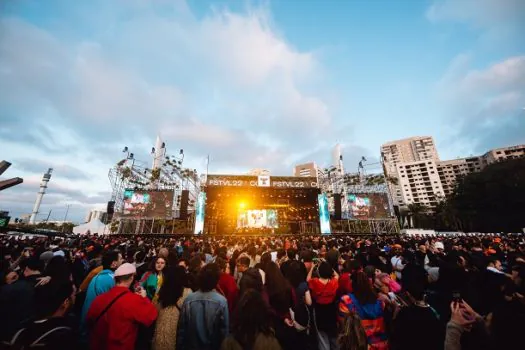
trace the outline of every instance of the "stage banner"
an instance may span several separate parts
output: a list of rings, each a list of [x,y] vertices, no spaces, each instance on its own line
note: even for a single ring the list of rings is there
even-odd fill
[[[203,233],[204,225],[205,213],[206,197],[206,193],[204,192],[200,192],[197,199],[196,210],[196,216],[195,223],[194,234],[199,235]]]
[[[326,235],[330,235],[331,233],[330,222],[330,218],[327,195],[324,193],[318,195],[318,204],[319,210],[320,224],[321,234]]]
[[[212,187],[249,187],[286,188],[314,188],[318,187],[317,178],[313,177],[299,177],[265,176],[267,175],[259,176],[246,176],[224,175],[208,175],[207,182],[207,186]]]

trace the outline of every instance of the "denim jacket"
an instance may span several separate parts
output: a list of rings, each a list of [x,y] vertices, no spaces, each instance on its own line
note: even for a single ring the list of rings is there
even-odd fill
[[[189,350],[197,349],[202,350],[214,350],[219,349],[224,338],[228,335],[229,325],[229,318],[227,300],[221,295],[215,291],[204,292],[198,291],[190,294],[185,300],[181,312],[177,334],[177,348]]]

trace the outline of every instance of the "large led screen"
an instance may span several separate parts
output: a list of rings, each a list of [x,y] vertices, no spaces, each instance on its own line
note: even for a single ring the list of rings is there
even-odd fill
[[[122,215],[127,216],[138,216],[148,218],[153,218],[157,217],[162,218],[170,217],[172,214],[174,191],[148,191],[127,189],[124,193],[124,202]]]
[[[194,234],[201,234],[203,233],[204,225],[205,213],[206,197],[206,193],[204,192],[200,192],[197,199],[196,210],[196,219],[195,223]]]
[[[361,193],[357,194],[348,194],[348,202],[349,214],[351,219],[381,219],[390,217],[389,203],[387,195],[383,193]]]
[[[323,193],[318,195],[318,204],[319,210],[320,224],[321,234],[331,234],[330,221],[330,216],[328,204],[328,200],[326,194]]]
[[[278,228],[277,211],[273,209],[268,209],[266,210],[247,210],[239,213],[237,220],[237,228]]]

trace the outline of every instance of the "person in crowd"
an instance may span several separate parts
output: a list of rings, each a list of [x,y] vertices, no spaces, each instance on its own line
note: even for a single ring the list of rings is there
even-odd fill
[[[164,281],[159,292],[159,296],[158,303],[159,311],[153,338],[153,350],[176,349],[177,331],[180,314],[185,299],[191,293],[191,289],[185,287],[187,284],[187,275],[185,269],[179,265],[174,267],[167,267],[164,272]]]
[[[340,325],[345,325],[345,317],[351,314],[351,319],[355,321],[360,320],[361,326],[366,334],[366,338],[369,349],[389,349],[389,344],[385,321],[385,305],[378,297],[371,284],[369,279],[364,272],[358,272],[352,275],[352,279],[353,293],[343,296],[340,301],[338,309],[340,314],[338,316]],[[359,325],[353,325],[353,327],[359,328]]]
[[[142,277],[140,282],[143,288],[146,290],[147,296],[153,303],[157,303],[158,297],[158,292],[159,292],[163,282],[163,271],[166,266],[166,260],[163,256],[159,256],[153,261],[152,266],[150,271],[146,272]]]
[[[35,307],[36,309],[35,296],[36,285],[44,267],[43,262],[36,257],[29,257],[23,264],[25,265],[22,276],[12,283],[5,285],[0,288],[0,340],[6,340],[21,326],[24,321],[31,320],[35,315]]]
[[[103,251],[101,247],[97,245],[96,247],[92,246],[87,250],[91,250],[91,255],[94,257],[88,263],[88,270],[89,270],[88,274],[84,279],[81,284],[79,288],[79,292],[86,292],[92,279],[97,275],[104,270],[103,261]]]
[[[297,331],[296,342],[297,347],[305,349],[313,348],[313,342],[312,340],[314,331],[313,322],[312,297],[306,279],[307,276],[305,266],[300,262],[295,260],[290,263],[286,269],[288,276],[285,276],[292,286],[295,297],[295,303],[291,308],[293,312],[292,318],[294,323],[294,327]]]
[[[148,269],[148,265],[145,260],[146,260],[146,254],[143,250],[139,250],[134,254],[133,259],[133,264],[135,267],[137,271],[136,276],[140,277],[144,276]]]
[[[234,278],[230,274],[226,272],[227,266],[228,266],[226,262],[223,258],[217,257],[215,261],[221,270],[220,278],[218,284],[217,288],[220,293],[226,298],[228,302],[228,306],[230,314],[233,314],[239,295],[239,288]]]
[[[250,289],[254,289],[258,291],[263,295],[263,299],[269,304],[268,296],[264,287],[261,275],[257,268],[248,268],[243,274],[241,280],[239,284],[239,297],[242,297],[243,294]]]
[[[114,272],[123,262],[122,254],[117,251],[109,251],[104,254],[102,261],[103,270],[92,279],[87,289],[80,320],[81,334],[84,338],[87,334],[87,330],[85,326],[86,317],[93,301],[94,301],[96,297],[105,293],[115,286]]]
[[[211,263],[203,267],[199,275],[199,290],[189,295],[185,300],[182,308],[177,335],[177,347],[188,350],[212,350],[219,349],[224,338],[228,335],[229,325],[229,316],[227,299],[215,290],[220,278],[220,269],[217,264]]]
[[[36,348],[46,350],[66,350],[78,348],[77,336],[75,330],[74,322],[66,316],[75,302],[76,288],[72,282],[67,280],[54,279],[52,282],[35,289],[35,319],[29,322],[16,332],[12,338],[8,343],[9,348],[23,349]]]
[[[421,349],[423,343],[425,348],[430,350],[443,348],[444,338],[444,330],[443,325],[436,310],[425,301],[425,287],[427,283],[427,278],[425,274],[419,273],[408,279],[403,278],[403,287],[411,301],[411,305],[401,308],[394,322],[392,337],[392,349],[412,350]]]
[[[139,288],[134,294],[130,289],[135,278],[136,270],[132,264],[128,263],[124,263],[118,267],[114,273],[115,282],[115,286],[108,291],[96,297],[89,309],[87,316],[87,324],[90,331],[90,349],[97,350],[110,350],[115,349],[130,350],[134,349],[139,325],[148,327],[157,319],[157,310],[146,296],[146,292],[143,288]]]
[[[235,322],[233,326],[233,331],[231,335],[224,339],[221,346],[221,350],[241,350],[245,349],[260,350],[281,350],[281,347],[272,328],[272,319],[261,293],[253,289],[249,289],[241,298],[236,312]]]
[[[242,277],[242,275],[249,267],[250,269],[250,258],[247,256],[240,256],[237,260],[235,273],[234,277],[236,278],[237,284],[239,284]]]
[[[317,332],[318,346],[320,350],[328,350],[337,348],[337,321],[335,316],[337,313],[337,293],[339,286],[338,280],[339,278],[338,274],[332,269],[332,265],[325,261],[323,261],[311,267],[307,279],[314,306],[315,314],[315,324]],[[312,277],[315,270],[319,277]]]
[[[265,289],[268,295],[269,304],[274,324],[275,331],[283,349],[291,349],[295,347],[295,331],[293,327],[293,321],[290,312],[290,310],[295,303],[292,288],[288,280],[283,275],[278,265],[272,262],[266,265],[265,276],[266,276]]]

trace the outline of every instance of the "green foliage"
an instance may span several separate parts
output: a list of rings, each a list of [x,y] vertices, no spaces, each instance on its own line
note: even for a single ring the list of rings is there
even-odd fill
[[[444,212],[446,217],[458,219],[457,223],[465,230],[485,232],[520,232],[525,225],[525,158],[513,159],[490,165],[481,172],[469,174],[459,181],[452,197],[448,199]]]

